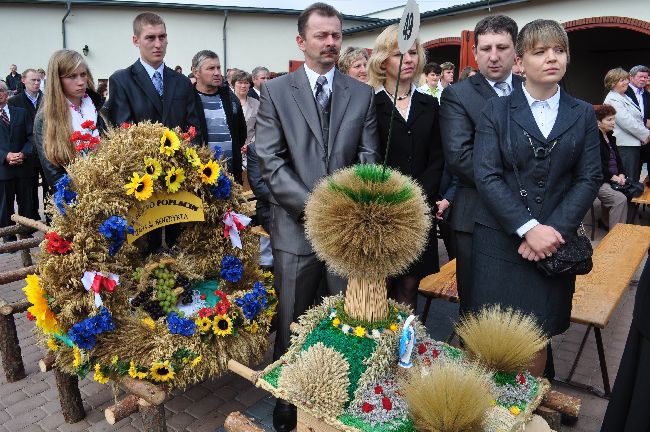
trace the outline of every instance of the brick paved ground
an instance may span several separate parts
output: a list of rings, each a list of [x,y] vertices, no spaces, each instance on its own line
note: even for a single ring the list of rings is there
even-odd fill
[[[40,373],[37,364],[44,351],[37,345],[33,333],[33,324],[22,314],[15,316],[27,378],[15,383],[7,383],[0,366],[0,432],[12,431],[142,431],[142,424],[137,414],[125,419],[113,426],[109,426],[104,419],[103,410],[114,402],[114,395],[110,386],[103,386],[87,378],[80,381],[80,388],[87,414],[86,419],[74,425],[65,424],[60,409],[53,373]],[[177,391],[166,407],[169,430],[190,432],[223,430],[223,422],[228,413],[239,410],[254,418],[267,429],[271,431],[271,415],[274,399],[265,392],[254,387],[242,378],[231,374],[223,377],[194,386],[183,393]],[[621,357],[630,323],[636,286],[634,281],[616,311],[610,325],[603,332],[603,336],[611,382],[613,383]],[[583,402],[579,420],[575,427],[565,427],[560,431],[587,432],[598,432],[606,406],[606,401],[583,391],[567,388],[562,385],[554,384],[556,388],[582,398]],[[567,375],[585,329],[582,325],[574,325],[564,334],[553,339],[557,375],[563,378]],[[434,338],[445,339],[450,332],[457,313],[457,305],[434,300],[427,323],[430,333]],[[589,339],[574,379],[603,389],[593,333]],[[17,282],[0,288],[1,296],[9,301],[17,301],[23,297],[20,290],[24,284]],[[0,272],[20,267],[19,254],[1,254],[0,259]],[[645,214],[642,223],[647,224],[648,220]],[[597,238],[602,238],[604,233],[600,231]],[[441,248],[441,257],[446,255]]]

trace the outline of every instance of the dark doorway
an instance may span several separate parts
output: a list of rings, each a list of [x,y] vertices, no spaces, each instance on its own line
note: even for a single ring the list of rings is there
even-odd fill
[[[601,104],[607,92],[603,83],[604,77],[608,70],[617,67],[621,67],[628,71],[633,66],[640,64],[647,64],[650,57],[650,36],[636,31],[617,28],[593,28],[568,32],[570,47],[571,61],[564,82],[565,87],[569,93],[578,98],[593,104]]]
[[[435,62],[439,64],[450,61],[455,65],[455,77],[457,80],[459,71],[458,70],[460,59],[460,45],[442,45],[444,46],[433,47],[435,48],[426,49],[426,54],[427,62]]]

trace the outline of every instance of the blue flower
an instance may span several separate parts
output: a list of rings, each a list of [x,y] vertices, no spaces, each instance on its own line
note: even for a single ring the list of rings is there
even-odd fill
[[[227,281],[234,283],[238,282],[241,278],[243,270],[243,266],[241,260],[231,255],[225,255],[221,261],[221,267],[220,274],[221,278]]]
[[[218,199],[226,199],[230,197],[231,193],[232,183],[229,177],[225,175],[223,171],[221,171],[219,176],[217,180],[217,184],[211,187],[210,190],[213,196],[214,196]]]
[[[256,282],[253,286],[252,291],[246,293],[243,297],[234,299],[235,304],[241,308],[244,315],[248,320],[254,320],[260,312],[268,305],[267,290],[261,282]]]
[[[214,159],[218,160],[221,156],[222,154],[222,149],[220,146],[216,145],[213,150],[214,154]]]
[[[82,322],[74,324],[68,332],[68,336],[79,348],[88,350],[93,348],[95,346],[96,342],[95,334],[91,326],[88,326],[87,320],[82,321]]]
[[[177,315],[176,312],[171,312],[167,317],[167,323],[169,331],[173,334],[178,334],[189,337],[193,335],[197,326],[193,320],[185,319],[182,318]]]
[[[126,233],[133,234],[134,230],[132,226],[129,226],[127,220],[119,216],[111,216],[102,223],[99,228],[99,232],[112,243],[109,247],[109,255],[112,256],[121,248],[126,239]]]
[[[68,189],[69,184],[70,185],[71,181],[70,177],[65,173],[62,178],[57,182],[55,186],[54,199],[56,205],[62,215],[66,214],[64,203],[69,206],[73,205],[75,200],[77,196],[76,192]]]
[[[93,318],[96,327],[99,333],[115,330],[115,326],[112,320],[112,315],[106,308],[102,308],[99,314],[94,317]]]

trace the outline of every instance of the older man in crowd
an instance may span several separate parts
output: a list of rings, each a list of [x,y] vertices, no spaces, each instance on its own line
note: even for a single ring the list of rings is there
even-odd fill
[[[266,67],[258,66],[253,69],[252,74],[252,80],[253,86],[249,89],[248,96],[249,96],[259,100],[261,89],[261,85],[269,79],[269,71]]]

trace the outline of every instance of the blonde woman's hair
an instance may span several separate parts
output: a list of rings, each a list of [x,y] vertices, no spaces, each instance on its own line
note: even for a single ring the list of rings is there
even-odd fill
[[[523,57],[524,53],[533,50],[538,43],[542,43],[546,46],[558,45],[567,52],[567,61],[570,61],[569,43],[568,36],[563,26],[556,21],[539,19],[527,23],[519,32],[515,45],[515,49],[517,57]]]
[[[629,79],[630,74],[622,68],[618,67],[610,70],[607,72],[604,78],[604,85],[607,90],[612,90],[615,85],[622,79]]]
[[[398,31],[398,25],[394,24],[386,28],[376,39],[372,54],[368,62],[368,84],[375,88],[382,86],[386,80],[386,70],[382,68],[382,64],[391,56],[394,50],[398,49],[397,39]],[[419,39],[415,39],[415,44],[419,61],[414,74],[414,82],[422,73],[425,62],[425,53],[420,43]]]
[[[87,87],[93,90],[94,86],[92,75],[81,54],[72,50],[59,50],[52,55],[48,63],[45,96],[43,103],[44,127],[44,150],[48,160],[55,165],[61,166],[69,164],[76,156],[74,145],[69,141],[72,133],[71,118],[67,99],[63,90],[61,79],[73,73],[81,65],[85,65],[87,72]]]
[[[358,60],[363,58],[367,61],[369,57],[367,52],[365,48],[355,47],[348,47],[340,57],[338,63],[339,70],[347,75],[353,63]]]

